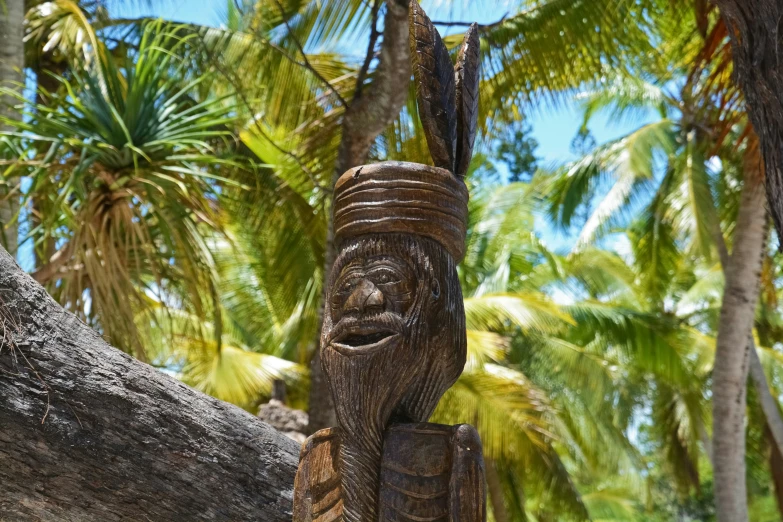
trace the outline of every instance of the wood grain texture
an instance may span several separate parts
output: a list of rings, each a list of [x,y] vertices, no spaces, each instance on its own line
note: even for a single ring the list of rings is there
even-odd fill
[[[460,48],[455,69],[456,108],[457,114],[457,134],[455,168],[455,174],[463,178],[469,167],[472,156],[475,139],[479,107],[480,57],[480,43],[478,25],[473,23],[466,33]]]
[[[48,520],[90,522],[128,520],[168,521],[175,520],[260,520],[272,522],[290,522],[293,484],[297,460],[297,444],[240,409],[207,396],[109,346],[99,335],[60,307],[0,247],[0,453],[0,520]]]
[[[484,522],[486,517],[484,475],[484,466],[480,441],[474,428],[468,425],[448,426],[430,423],[392,424],[385,432],[378,495],[379,501],[378,518],[364,520],[376,520],[380,522],[403,522],[420,521],[443,522]],[[333,522],[343,520],[342,506],[341,475],[339,460],[341,439],[338,435],[339,431],[330,429],[318,432],[303,445],[299,469],[296,480],[294,522]]]
[[[460,261],[464,257],[468,212],[468,192],[464,182],[445,169],[406,162],[385,162],[351,169],[336,182],[334,222],[335,238],[338,243],[346,238],[377,233],[406,233],[430,238],[443,245],[456,261]]]
[[[339,253],[328,279],[320,355],[336,407],[339,431],[321,432],[304,445],[296,485],[296,522],[338,519],[348,522],[388,520],[444,520],[453,513],[482,514],[483,485],[475,483],[479,468],[464,448],[476,451],[474,439],[461,444],[456,428],[425,425],[389,430],[391,424],[426,423],[444,392],[458,379],[466,360],[466,330],[462,294],[455,266],[463,253],[468,194],[462,179],[441,168],[398,162],[349,169],[337,182],[334,196],[335,230]],[[408,475],[430,476],[429,486],[405,481]],[[395,488],[384,505],[381,498],[383,480]],[[339,480],[341,517],[336,513],[335,480]],[[452,497],[444,494],[450,488],[457,492],[466,486],[474,491]],[[462,451],[460,465],[454,466],[454,451]]]
[[[457,136],[457,120],[454,69],[447,49],[434,25],[416,0],[410,0],[410,38],[411,56],[416,89],[417,105],[425,135],[435,166],[454,172]]]
[[[319,356],[335,405],[338,429],[318,432],[303,445],[295,489],[294,522],[455,521],[485,521],[484,466],[478,437],[472,427],[453,427],[425,424],[442,396],[461,374],[466,358],[465,316],[456,265],[464,256],[468,194],[462,178],[470,160],[475,135],[478,70],[477,27],[468,32],[456,71],[438,32],[415,0],[410,3],[410,40],[419,112],[435,167],[399,162],[357,167],[344,173],[334,185],[334,239],[339,252],[328,276]],[[457,110],[455,86],[458,79],[461,87],[462,173],[455,177],[457,142]]]
[[[348,169],[366,163],[371,148],[377,137],[395,121],[408,98],[411,73],[409,50],[409,19],[408,0],[391,0],[384,2],[383,31],[377,65],[372,75],[372,83],[363,89],[360,97],[354,97],[342,118],[341,137],[333,172],[328,188],[332,189],[337,179]],[[335,425],[336,418],[327,382],[321,368],[320,357],[317,352],[311,361],[309,433]],[[330,274],[337,252],[334,237],[332,220],[327,220],[327,230],[324,257],[323,274]],[[376,49],[368,49],[368,56],[375,56]],[[318,324],[322,318],[319,308]]]
[[[422,422],[428,419],[443,393],[458,377],[464,367],[466,348],[465,319],[455,261],[442,245],[431,239],[412,234],[376,233],[345,238],[329,279],[321,346],[321,357],[334,399],[341,435],[340,461],[345,521],[360,522],[378,519],[378,484],[380,479],[384,432],[391,422]]]
[[[340,441],[337,428],[328,428],[316,432],[303,443],[300,455],[300,464],[296,475],[294,491],[294,505],[293,522],[331,522],[342,520],[343,512],[339,459]]]
[[[454,465],[451,474],[451,489],[454,493],[451,497],[451,505],[450,509],[453,516],[453,520],[483,522],[486,518],[486,485],[482,446],[480,438],[474,427],[466,424],[453,426],[453,433],[452,440]]]

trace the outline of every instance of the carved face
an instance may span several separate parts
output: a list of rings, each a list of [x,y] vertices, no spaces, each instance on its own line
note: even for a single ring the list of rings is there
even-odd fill
[[[432,240],[400,234],[380,234],[357,238],[344,244],[334,266],[330,280],[322,334],[322,363],[329,379],[341,426],[360,430],[364,424],[382,432],[389,421],[410,422],[426,421],[443,393],[459,375],[465,363],[465,327],[461,293],[453,259],[439,244]]]
[[[330,346],[345,356],[355,356],[393,348],[401,343],[409,331],[405,317],[416,297],[417,289],[417,278],[411,266],[406,261],[395,256],[379,254],[368,256],[358,256],[344,263],[334,284],[329,306],[334,326],[328,337]]]

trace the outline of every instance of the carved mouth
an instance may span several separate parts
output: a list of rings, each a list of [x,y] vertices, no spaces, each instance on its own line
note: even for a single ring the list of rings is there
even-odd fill
[[[388,346],[398,339],[400,335],[398,332],[382,327],[374,326],[364,326],[356,325],[347,329],[334,337],[331,343],[332,347],[339,352],[345,355],[353,355],[364,354],[380,350]]]

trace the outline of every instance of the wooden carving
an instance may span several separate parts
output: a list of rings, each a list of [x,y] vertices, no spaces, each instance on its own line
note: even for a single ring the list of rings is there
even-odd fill
[[[411,0],[411,37],[419,109],[435,167],[396,161],[351,168],[336,183],[334,195],[334,230],[339,253],[328,279],[320,352],[337,412],[338,426],[317,432],[303,444],[294,495],[294,522],[333,522],[420,521],[483,522],[485,518],[485,483],[481,444],[475,429],[468,425],[444,426],[427,422],[444,392],[454,383],[463,370],[466,357],[466,330],[462,296],[456,266],[465,254],[468,193],[463,178],[472,153],[477,113],[479,64],[477,27],[467,32],[455,70],[437,31],[416,2]]]
[[[455,85],[455,72],[448,51],[433,24],[415,0],[411,2],[409,20],[411,53],[418,109],[431,155],[436,166],[454,171],[457,128],[457,113]]]
[[[457,129],[455,173],[463,178],[468,169],[472,155],[475,138],[478,113],[480,69],[480,44],[478,32],[478,25],[474,23],[466,33],[458,55],[456,70],[456,85]]]

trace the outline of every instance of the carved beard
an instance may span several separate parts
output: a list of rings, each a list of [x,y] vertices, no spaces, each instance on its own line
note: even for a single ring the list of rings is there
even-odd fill
[[[340,447],[344,519],[349,522],[377,521],[377,493],[374,489],[380,474],[380,465],[385,427],[395,407],[415,376],[409,369],[413,358],[399,358],[397,354],[401,352],[410,353],[410,342],[402,339],[396,347],[371,354],[349,357],[341,355],[331,349],[325,353],[322,362],[327,374],[331,376],[344,375],[348,378],[330,378],[333,397],[340,397],[335,402],[340,430]]]
[[[377,486],[379,480],[384,431],[391,422],[423,422],[428,419],[442,395],[461,373],[465,360],[466,345],[464,315],[461,292],[452,258],[434,241],[402,235],[364,236],[345,245],[335,264],[330,283],[322,337],[322,364],[329,380],[341,431],[341,458],[344,517],[347,522],[377,521]],[[416,286],[415,297],[403,314],[386,311],[364,316],[374,323],[401,334],[386,342],[383,348],[365,353],[347,354],[333,347],[333,338],[350,319],[343,317],[335,326],[332,296],[336,291],[334,287],[344,267],[354,260],[386,256],[406,261],[413,270]]]

